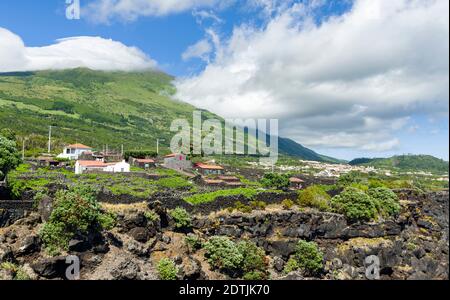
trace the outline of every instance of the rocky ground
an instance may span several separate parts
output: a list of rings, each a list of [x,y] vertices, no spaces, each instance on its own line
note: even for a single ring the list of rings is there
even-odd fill
[[[225,235],[235,240],[250,239],[266,251],[271,279],[305,279],[304,273],[296,272],[285,274],[283,270],[299,239],[316,241],[324,255],[324,270],[316,279],[366,279],[367,257],[374,254],[380,259],[380,279],[448,279],[449,246],[448,223],[449,219],[448,192],[432,193],[424,195],[411,191],[399,191],[403,211],[397,218],[373,223],[349,224],[342,215],[295,208],[285,210],[275,204],[262,211],[255,211],[249,214],[221,212],[194,216],[192,231],[178,232],[163,206],[150,207],[161,216],[161,221],[151,222],[144,215],[149,209],[146,204],[107,205],[107,209],[114,210],[118,217],[118,225],[112,230],[72,239],[67,252],[55,257],[49,256],[43,248],[38,234],[46,216],[45,211],[30,212],[10,226],[0,229],[0,264],[10,263],[18,269],[0,268],[0,279],[13,279],[19,269],[22,277],[33,279],[65,279],[67,266],[66,259],[69,254],[79,257],[81,264],[81,279],[149,280],[158,279],[156,264],[163,257],[170,257],[179,267],[178,279],[230,279],[227,275],[211,268],[202,250],[193,251],[186,243],[186,235],[196,235],[203,241],[214,235]]]

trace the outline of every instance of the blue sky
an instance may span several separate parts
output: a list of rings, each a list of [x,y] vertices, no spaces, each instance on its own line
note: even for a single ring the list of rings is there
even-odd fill
[[[81,0],[82,11],[80,20],[66,20],[66,0],[43,0],[0,1],[0,28],[12,33],[3,38],[7,45],[12,34],[22,40],[26,48],[35,47],[40,56],[49,54],[45,46],[58,44],[57,39],[72,37],[96,36],[139,48],[144,54],[139,56],[127,49],[122,49],[121,63],[130,59],[129,69],[134,69],[141,63],[155,63],[157,67],[177,77],[178,98],[230,118],[249,117],[280,118],[282,134],[324,154],[347,159],[363,156],[374,157],[405,153],[430,154],[448,160],[448,8],[448,0],[418,1],[416,7],[409,5],[407,0],[400,0],[395,5],[383,0],[300,1],[260,0],[188,0],[184,2],[155,0],[130,0],[126,6],[119,0]],[[183,60],[190,46],[194,50]],[[220,84],[209,84],[220,79]]]

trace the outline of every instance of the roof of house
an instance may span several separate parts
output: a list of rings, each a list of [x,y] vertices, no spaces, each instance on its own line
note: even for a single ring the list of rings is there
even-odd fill
[[[201,163],[197,163],[195,166],[201,169],[212,170],[223,170],[224,168],[220,166],[216,165],[210,165]]]
[[[204,180],[205,184],[213,184],[211,185],[216,184],[221,184],[225,182],[221,180],[214,180],[206,179]]]
[[[238,177],[234,176],[218,176],[218,179],[225,181],[240,181],[240,179]]]
[[[230,186],[244,186],[244,184],[240,182],[225,182],[225,185]]]
[[[305,181],[301,179],[296,177],[292,177],[288,180],[292,183],[302,183]]]
[[[136,159],[135,161],[139,162],[140,163],[154,163],[156,162],[152,159]]]
[[[82,144],[76,143],[78,144],[72,144],[67,146],[67,148],[78,149],[93,149],[93,148]]]
[[[180,154],[172,153],[173,154],[169,154],[164,157],[167,158],[172,158],[177,156],[178,155],[186,156],[184,154]]]
[[[77,162],[80,166],[87,167],[105,167],[111,164],[107,164],[101,161],[89,160],[78,160]]]

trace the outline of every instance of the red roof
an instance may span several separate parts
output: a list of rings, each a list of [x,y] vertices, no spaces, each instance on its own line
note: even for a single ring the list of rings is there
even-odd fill
[[[201,163],[197,163],[196,166],[197,167],[201,169],[212,170],[223,170],[223,167],[216,165],[210,165]]]
[[[166,155],[165,158],[171,158],[176,156],[176,154],[168,154],[170,155]]]
[[[67,148],[78,149],[92,149],[94,148],[81,144],[77,143],[77,144],[68,145]]]
[[[155,163],[155,161],[151,159],[136,159],[137,162],[142,163]]]
[[[240,181],[240,179],[238,177],[234,176],[218,176],[218,179],[225,181]]]
[[[101,161],[97,161],[93,160],[92,161],[84,160],[79,160],[78,162],[80,166],[87,167],[105,167],[109,165]]]
[[[291,183],[303,183],[304,181],[302,179],[294,177],[292,177],[289,179]]]
[[[221,184],[225,182],[221,180],[212,180],[206,179],[203,181],[207,184]]]

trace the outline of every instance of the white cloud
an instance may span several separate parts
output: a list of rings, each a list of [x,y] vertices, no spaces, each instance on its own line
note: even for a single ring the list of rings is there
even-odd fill
[[[194,10],[191,14],[195,17],[198,24],[202,24],[204,20],[211,20],[215,23],[219,23],[218,24],[225,22],[223,20],[216,15],[213,11],[199,10]]]
[[[103,23],[107,23],[116,18],[126,22],[133,21],[142,16],[164,16],[183,12],[195,9],[206,8],[212,8],[219,9],[227,7],[236,0],[152,0],[95,0],[94,2],[90,3],[82,9],[82,14],[86,15],[90,19],[96,22]]]
[[[189,46],[186,50],[182,55],[182,59],[186,61],[191,59],[194,58],[199,58],[205,61],[209,61],[209,55],[212,51],[213,50],[211,45],[207,39],[203,39],[196,43],[196,44]]]
[[[156,63],[140,50],[134,47],[128,47],[121,43],[109,39],[105,39],[98,37],[75,37],[57,40],[55,44],[42,47],[26,47],[20,37],[5,29],[0,28],[0,72],[19,71],[27,71],[51,69],[64,69],[80,67],[84,67],[96,70],[121,70],[125,71],[149,69],[156,67]]]
[[[323,1],[311,1],[309,6],[294,4],[275,13],[262,29],[246,24],[236,28],[229,39],[217,42],[215,59],[199,75],[177,81],[178,98],[227,117],[279,117],[283,135],[291,136],[309,146],[343,147],[374,151],[384,151],[397,147],[399,142],[395,134],[407,125],[410,115],[431,115],[444,114],[448,119],[449,77],[449,2],[445,0],[357,0],[351,10],[343,15],[326,19],[318,26],[313,20],[313,14]],[[266,8],[273,13],[275,1],[253,0],[266,3]]]

